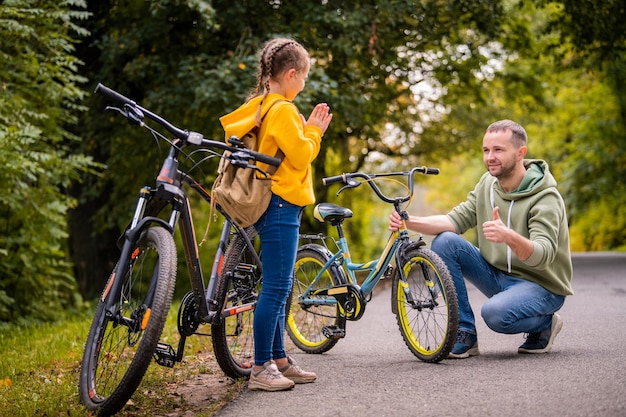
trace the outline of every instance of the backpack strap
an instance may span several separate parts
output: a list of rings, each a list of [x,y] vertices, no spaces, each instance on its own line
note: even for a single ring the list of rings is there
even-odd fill
[[[266,171],[269,175],[273,175],[276,171],[278,168],[277,166],[269,165]],[[281,149],[280,150],[279,148],[274,157],[281,160],[281,163],[284,158],[285,155]]]

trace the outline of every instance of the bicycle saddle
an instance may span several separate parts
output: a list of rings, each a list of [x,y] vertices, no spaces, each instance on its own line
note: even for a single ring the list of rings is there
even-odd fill
[[[353,216],[353,212],[349,209],[330,203],[320,203],[315,206],[314,211],[314,216],[318,221],[323,222],[327,221],[333,225],[337,224],[347,218],[351,218]]]

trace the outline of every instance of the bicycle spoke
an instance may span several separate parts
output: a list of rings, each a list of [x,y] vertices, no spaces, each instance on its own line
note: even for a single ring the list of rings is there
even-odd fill
[[[458,311],[453,283],[445,265],[435,253],[426,249],[422,248],[411,252],[404,257],[410,259],[401,268],[394,279],[393,289],[397,307],[397,321],[405,342],[411,351],[419,358],[428,362],[437,362],[446,357],[450,350],[456,337],[458,322]]]
[[[321,353],[327,351],[337,343],[338,338],[344,334],[345,318],[340,315],[337,302],[333,297],[326,295],[312,295],[317,291],[330,289],[333,285],[341,284],[338,277],[333,276],[328,270],[317,277],[326,261],[320,250],[299,250],[295,268],[293,285],[287,307],[287,317],[286,330],[292,341],[297,347],[308,353]]]

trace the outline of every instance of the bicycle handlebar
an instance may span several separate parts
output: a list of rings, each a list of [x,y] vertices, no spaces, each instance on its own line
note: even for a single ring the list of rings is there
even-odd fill
[[[133,116],[132,121],[139,123],[143,123],[144,116],[157,123],[163,127],[175,137],[193,145],[203,146],[216,149],[227,150],[238,155],[243,155],[244,159],[250,159],[277,167],[281,164],[281,160],[271,156],[259,153],[255,151],[240,147],[231,146],[223,142],[204,138],[201,133],[182,129],[175,126],[162,117],[139,105],[134,101],[112,89],[98,82],[94,92],[100,94],[117,103],[123,104],[125,108],[132,109]],[[128,119],[130,115],[125,115]]]
[[[439,175],[439,168],[417,167],[413,167],[410,171],[394,172],[374,174],[369,174],[360,172],[350,173],[344,173],[340,175],[322,178],[322,183],[326,186],[340,182],[346,185],[339,190],[338,194],[346,188],[355,188],[362,183],[355,178],[362,178],[367,182],[380,199],[387,203],[396,204],[402,203],[407,201],[412,197],[414,189],[414,173],[421,173],[427,175]],[[382,177],[390,177],[393,176],[408,176],[408,183],[409,193],[407,196],[391,198],[384,195],[380,189],[373,180]]]

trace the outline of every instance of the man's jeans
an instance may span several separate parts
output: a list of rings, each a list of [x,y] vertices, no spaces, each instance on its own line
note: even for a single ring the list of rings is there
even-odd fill
[[[263,278],[262,290],[255,310],[254,319],[255,365],[261,366],[267,361],[283,358],[287,356],[284,345],[285,308],[287,298],[291,289],[298,242],[300,219],[303,208],[292,204],[273,194],[269,207],[255,225],[260,237],[262,256]]]
[[[457,234],[450,232],[444,232],[436,237],[430,246],[445,262],[452,276],[456,289],[459,307],[459,329],[476,335],[475,319],[469,300],[464,278],[473,284],[485,295],[489,298],[484,304],[481,310],[482,317],[488,327],[496,332],[505,334],[532,333],[543,331],[551,325],[552,315],[562,307],[565,297],[548,291],[538,284],[508,275],[487,263],[476,247]]]

